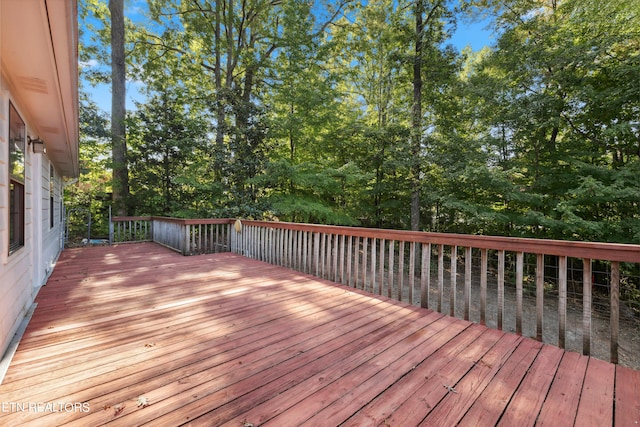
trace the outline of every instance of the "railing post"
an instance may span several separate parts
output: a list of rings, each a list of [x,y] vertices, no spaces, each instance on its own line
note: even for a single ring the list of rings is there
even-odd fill
[[[544,292],[544,254],[537,254],[536,257],[536,324],[536,339],[542,343],[543,337]]]
[[[387,297],[392,298],[393,285],[394,281],[394,259],[395,245],[395,241],[391,240],[389,243],[388,271]],[[401,300],[401,290],[398,285],[398,300]]]
[[[455,317],[455,310],[457,294],[457,251],[458,247],[455,245],[451,247],[450,264],[450,289],[451,287],[450,296],[450,316]]]
[[[421,278],[421,290],[420,303],[422,308],[429,308],[429,290],[430,286],[431,256],[431,243],[423,243],[422,246]]]
[[[522,335],[523,309],[523,282],[524,256],[524,252],[517,252],[516,257],[516,325],[516,332],[518,335]]]
[[[486,322],[487,283],[488,265],[488,253],[487,249],[483,248],[481,250],[481,275],[480,304],[480,324],[485,326]]]
[[[591,259],[585,258],[583,261],[583,354],[589,356],[590,354],[591,330],[591,317],[592,295],[592,268]]]
[[[386,239],[379,239],[380,244],[379,275],[379,281],[378,294],[383,296],[384,279],[385,249],[386,243]]]
[[[498,266],[497,289],[497,330],[503,330],[504,299],[504,287],[505,265],[505,250],[498,250]]]
[[[471,276],[472,272],[472,247],[465,247],[465,278],[464,301],[464,319],[468,321],[470,318],[471,294],[471,288],[472,280]]]
[[[566,331],[567,309],[567,256],[560,256],[558,260],[558,299],[559,297],[558,306],[558,316],[559,320],[558,331],[558,345],[561,349],[565,349],[566,345]]]
[[[438,247],[438,292],[437,311],[442,313],[442,309],[444,288],[444,245],[440,244]]]
[[[402,301],[403,290],[404,286],[404,268],[405,246],[405,241],[399,241],[398,244],[399,248],[398,261],[398,275],[396,280],[397,286],[397,300]],[[392,259],[390,256],[390,260]]]
[[[414,296],[415,276],[416,246],[416,242],[411,242],[410,245],[409,268],[409,304],[414,305]]]
[[[375,294],[376,272],[376,239],[372,237],[371,242],[371,270],[370,274],[371,292]]]
[[[610,349],[611,363],[618,364],[618,346],[619,324],[619,295],[620,273],[620,263],[616,261],[611,263],[611,277],[610,300],[611,309],[610,320],[610,336],[611,334]]]

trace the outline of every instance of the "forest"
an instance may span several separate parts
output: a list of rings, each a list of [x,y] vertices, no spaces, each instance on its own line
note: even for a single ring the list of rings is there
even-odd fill
[[[125,1],[124,37],[126,80],[139,86],[145,98],[126,113],[120,157],[116,157],[112,119],[88,96],[92,85],[112,82],[110,1],[80,0],[81,146],[82,174],[78,183],[65,189],[69,209],[90,209],[97,227],[104,226],[108,205],[118,214],[187,217],[232,217],[462,233],[628,243],[640,243],[640,0],[627,0],[149,0],[136,20],[125,14],[134,6]],[[486,22],[494,35],[494,44],[478,51],[455,48],[449,41],[457,26],[464,22]]]

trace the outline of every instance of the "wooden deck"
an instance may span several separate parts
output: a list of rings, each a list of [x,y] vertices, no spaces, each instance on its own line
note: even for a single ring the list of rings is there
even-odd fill
[[[185,257],[152,243],[66,250],[46,286],[39,292],[37,308],[0,389],[0,426],[116,425],[293,426],[297,425],[348,426],[554,425],[632,426],[640,424],[640,372],[569,352],[525,338],[491,329],[229,253]]]

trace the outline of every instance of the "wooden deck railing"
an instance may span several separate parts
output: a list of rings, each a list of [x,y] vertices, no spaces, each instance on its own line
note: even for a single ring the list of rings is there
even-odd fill
[[[148,216],[146,217],[113,217],[110,226],[110,243],[119,243],[145,241],[153,241],[177,251],[185,255],[193,255],[209,253],[230,252],[230,231],[233,220],[227,219],[185,219]]]
[[[509,328],[519,334],[526,333],[536,339],[567,348],[567,334],[582,336],[582,353],[590,356],[592,347],[592,326],[594,301],[604,305],[608,319],[610,359],[614,364],[618,362],[620,303],[620,284],[640,280],[640,245],[632,245],[433,233],[260,221],[236,221],[232,219],[185,220],[168,218],[149,217],[145,218],[114,218],[115,223],[132,223],[122,235],[140,235],[128,230],[147,229],[134,221],[148,222],[153,240],[173,248],[186,255],[229,250],[248,257],[283,266],[347,285],[502,329]],[[578,324],[567,325],[569,303],[583,310]],[[569,297],[568,285],[574,290]],[[548,315],[551,306],[553,316]]]

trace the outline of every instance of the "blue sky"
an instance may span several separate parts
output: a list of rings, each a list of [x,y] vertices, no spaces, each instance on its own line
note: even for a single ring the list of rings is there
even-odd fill
[[[455,34],[446,43],[454,45],[459,51],[469,45],[474,51],[480,50],[484,47],[493,44],[493,40],[491,30],[487,28],[487,22],[459,22]],[[85,84],[85,88],[99,108],[107,113],[111,112],[111,90],[109,85],[99,85],[95,87]],[[138,90],[138,83],[134,82],[127,82],[127,110],[131,110],[135,109],[135,101],[141,102],[144,98]],[[130,4],[125,13],[131,20],[132,15],[142,16],[139,1],[135,1]]]

